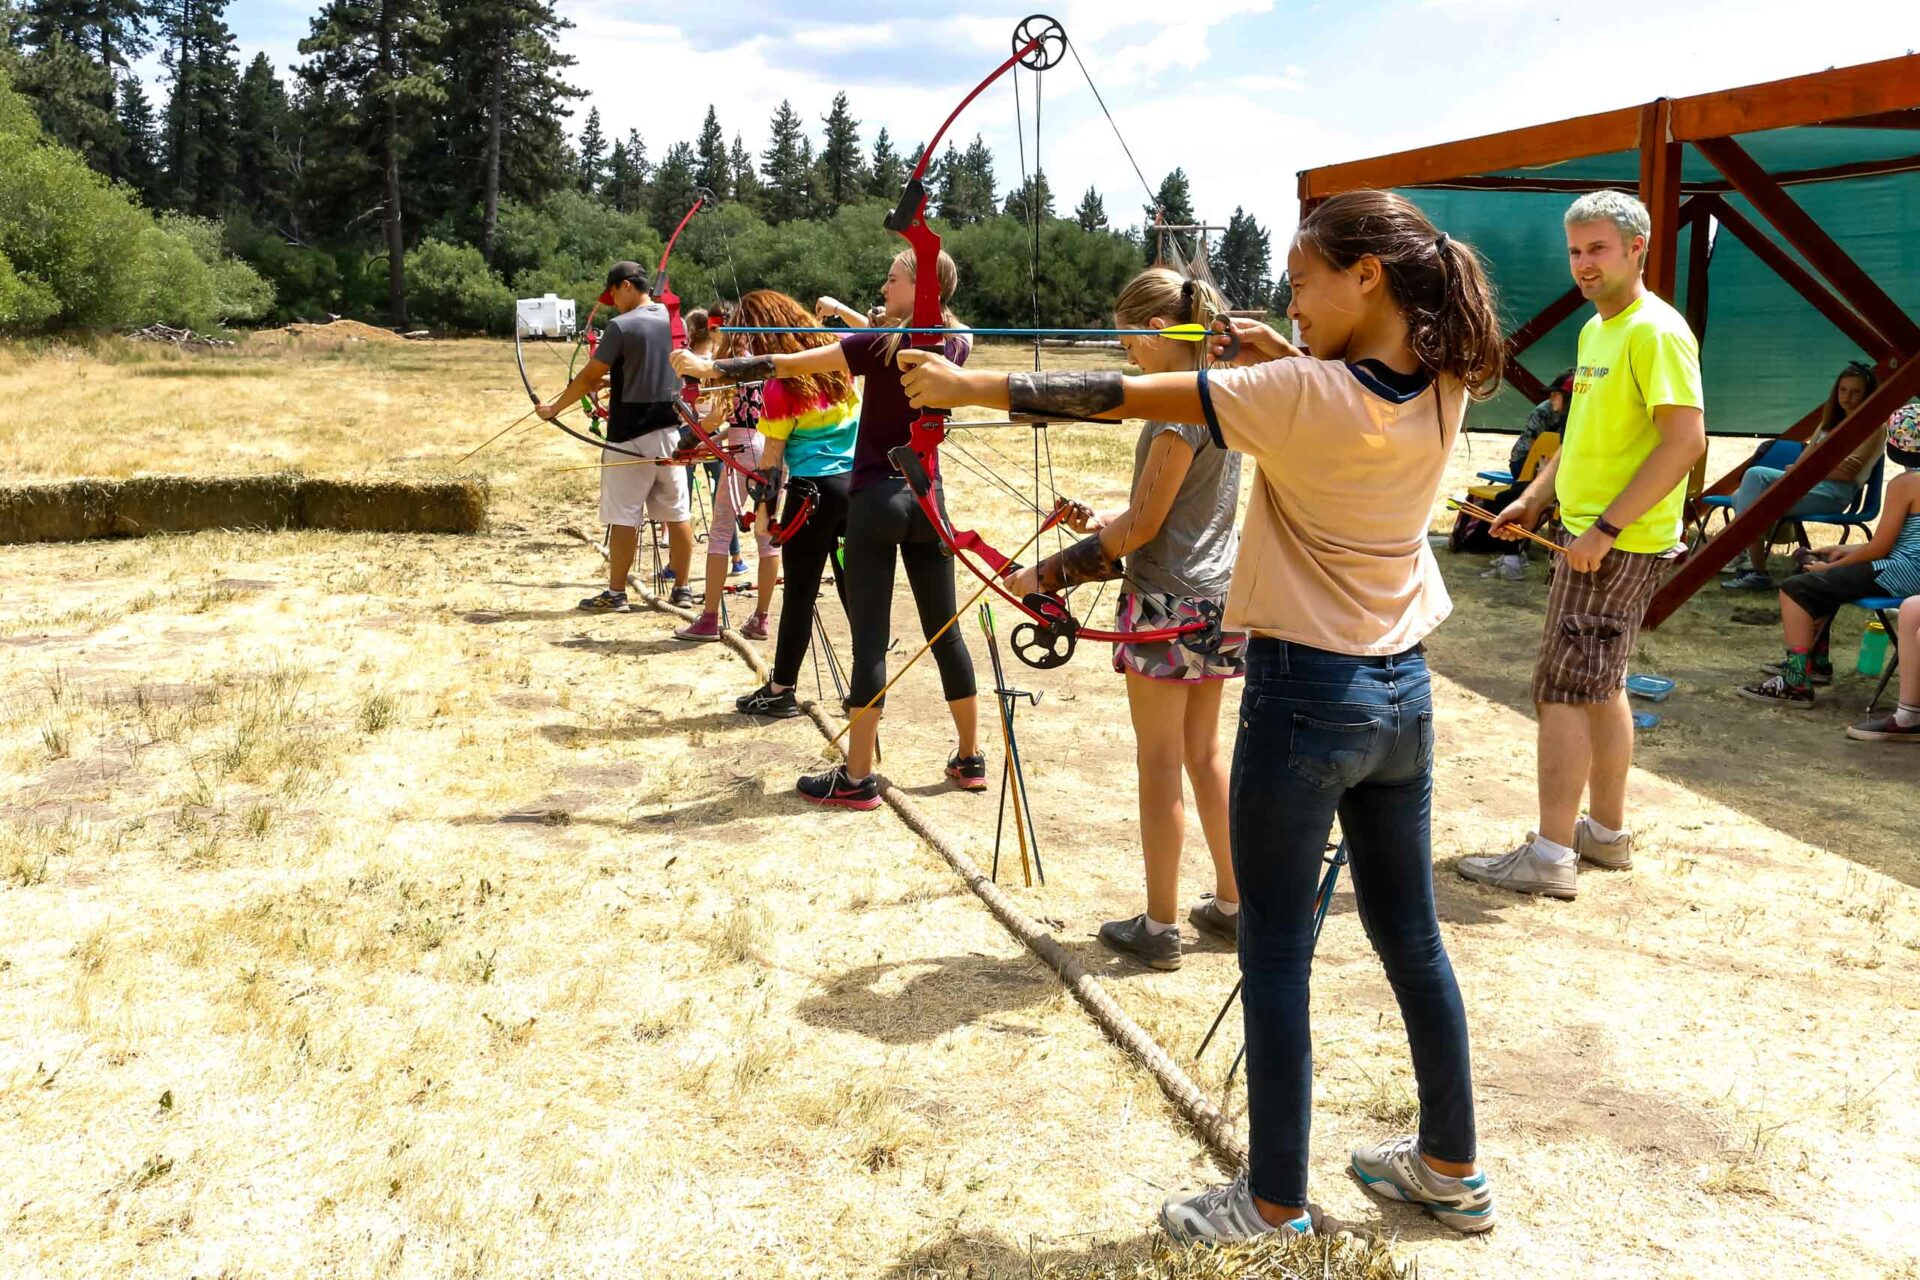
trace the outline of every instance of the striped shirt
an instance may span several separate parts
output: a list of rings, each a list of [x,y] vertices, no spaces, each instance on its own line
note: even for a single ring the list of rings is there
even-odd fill
[[[1903,597],[1920,594],[1920,511],[1906,515],[1889,557],[1872,562],[1879,585],[1888,595]]]

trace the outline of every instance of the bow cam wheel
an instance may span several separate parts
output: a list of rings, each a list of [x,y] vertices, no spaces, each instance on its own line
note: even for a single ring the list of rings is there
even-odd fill
[[[1016,28],[1012,40],[1011,48],[1017,51],[1033,43],[1033,48],[1020,58],[1020,65],[1036,71],[1043,71],[1051,68],[1059,62],[1066,52],[1067,38],[1063,27],[1056,19],[1044,14],[1034,14],[1023,19]]]

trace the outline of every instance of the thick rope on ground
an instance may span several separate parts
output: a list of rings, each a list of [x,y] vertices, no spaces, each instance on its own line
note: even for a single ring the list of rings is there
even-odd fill
[[[1173,1058],[1120,1007],[1091,973],[1044,928],[1024,912],[958,846],[939,831],[916,804],[882,775],[879,794],[909,828],[939,854],[1014,937],[1052,968],[1104,1033],[1147,1070],[1170,1101],[1229,1173],[1246,1167],[1246,1150],[1236,1141],[1230,1122]],[[721,640],[746,662],[760,680],[770,676],[764,657],[731,627],[722,631]],[[690,622],[698,611],[671,606],[630,573],[628,587],[652,609]],[[838,730],[816,700],[806,700],[799,704],[830,744]],[[574,529],[569,532],[605,555],[604,549]]]

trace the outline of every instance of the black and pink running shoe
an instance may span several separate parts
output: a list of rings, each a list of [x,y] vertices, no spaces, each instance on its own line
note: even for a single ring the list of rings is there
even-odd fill
[[[865,810],[877,808],[881,804],[877,780],[872,774],[856,782],[849,778],[844,763],[822,773],[802,776],[797,783],[797,789],[803,798],[815,804]]]
[[[955,780],[960,789],[968,791],[984,791],[987,787],[987,761],[984,753],[970,756],[953,756],[946,764],[946,775]]]

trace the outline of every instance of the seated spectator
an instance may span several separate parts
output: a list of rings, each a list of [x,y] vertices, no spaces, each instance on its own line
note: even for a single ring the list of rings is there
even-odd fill
[[[1844,604],[1871,596],[1908,596],[1920,594],[1920,472],[1908,471],[1888,484],[1881,520],[1868,543],[1827,547],[1805,553],[1807,570],[1782,581],[1779,594],[1787,654],[1782,662],[1765,668],[1773,673],[1765,680],[1739,690],[1753,700],[1800,708],[1814,705],[1813,685],[1831,683],[1833,675],[1825,625]]]
[[[1573,382],[1572,370],[1560,375],[1549,384],[1547,399],[1534,406],[1510,452],[1508,472],[1518,480],[1535,440],[1543,433],[1564,434],[1569,400]]]
[[[1783,515],[1782,520],[1797,516],[1845,511],[1854,501],[1872,471],[1888,439],[1885,426],[1865,440],[1842,461],[1826,479],[1819,481]],[[1871,394],[1878,382],[1870,366],[1857,362],[1849,364],[1836,379],[1819,425],[1807,444],[1810,451]],[[1748,552],[1746,566],[1722,586],[1731,590],[1769,589],[1774,585],[1766,567],[1771,545],[1771,531],[1762,532]],[[1786,472],[1781,469],[1749,465],[1731,502],[1736,518],[1752,506],[1759,496]]]
[[[1898,668],[1899,690],[1897,707],[1893,713],[1847,727],[1847,737],[1865,741],[1887,741],[1920,742],[1920,594],[1908,597],[1901,605],[1895,625],[1897,640],[1895,652],[1906,654],[1908,660]]]

